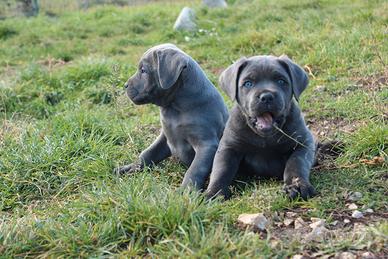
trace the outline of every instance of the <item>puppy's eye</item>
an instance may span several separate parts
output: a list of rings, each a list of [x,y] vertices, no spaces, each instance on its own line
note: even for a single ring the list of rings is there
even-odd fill
[[[254,85],[253,84],[252,82],[248,80],[249,81],[245,81],[243,84],[243,87],[250,88]]]
[[[278,85],[282,86],[286,86],[287,84],[288,83],[284,80],[282,79],[278,79],[280,80],[277,80]]]

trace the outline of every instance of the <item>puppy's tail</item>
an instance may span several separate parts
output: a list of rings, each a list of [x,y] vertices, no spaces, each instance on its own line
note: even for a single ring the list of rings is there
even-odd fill
[[[329,140],[331,141],[318,142],[317,144],[315,160],[313,165],[314,167],[321,166],[325,166],[326,163],[328,163],[332,162],[341,155],[344,151],[345,146],[344,142],[337,140]]]

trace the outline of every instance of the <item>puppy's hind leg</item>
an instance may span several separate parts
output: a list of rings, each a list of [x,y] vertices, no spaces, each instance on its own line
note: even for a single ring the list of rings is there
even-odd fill
[[[139,159],[135,162],[131,164],[115,169],[115,173],[121,174],[128,173],[133,173],[142,169],[146,166],[151,166],[158,163],[172,155],[167,143],[167,139],[163,132],[161,132],[157,139],[146,149],[140,154]]]

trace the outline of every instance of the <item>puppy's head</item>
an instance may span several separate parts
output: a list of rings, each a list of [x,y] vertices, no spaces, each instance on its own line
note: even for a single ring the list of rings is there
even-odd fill
[[[270,135],[275,131],[275,126],[280,128],[284,125],[293,97],[297,100],[308,84],[308,78],[303,69],[293,62],[286,56],[277,57],[271,56],[255,56],[250,58],[243,57],[226,69],[220,76],[220,86],[228,95],[232,100],[236,100],[247,120],[249,127],[256,133],[263,136]]]
[[[140,104],[153,103],[159,105],[163,104],[173,90],[174,86],[177,82],[183,70],[187,67],[189,60],[188,56],[174,45],[170,44],[163,44],[154,47],[146,51],[140,60],[137,72],[126,82],[125,87],[128,97],[136,104]]]

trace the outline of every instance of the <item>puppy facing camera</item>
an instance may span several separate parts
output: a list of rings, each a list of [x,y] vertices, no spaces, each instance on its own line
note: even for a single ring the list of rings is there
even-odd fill
[[[220,76],[220,86],[235,103],[232,109],[215,157],[209,185],[206,192],[208,198],[220,195],[227,198],[230,194],[229,186],[237,174],[252,174],[256,176],[265,176],[281,178],[284,180],[284,189],[290,198],[302,197],[304,199],[314,196],[316,192],[309,180],[310,171],[314,161],[315,151],[315,143],[312,135],[306,125],[297,102],[301,94],[306,88],[308,84],[308,77],[304,70],[286,56],[255,56],[248,58],[243,57],[226,69]]]

